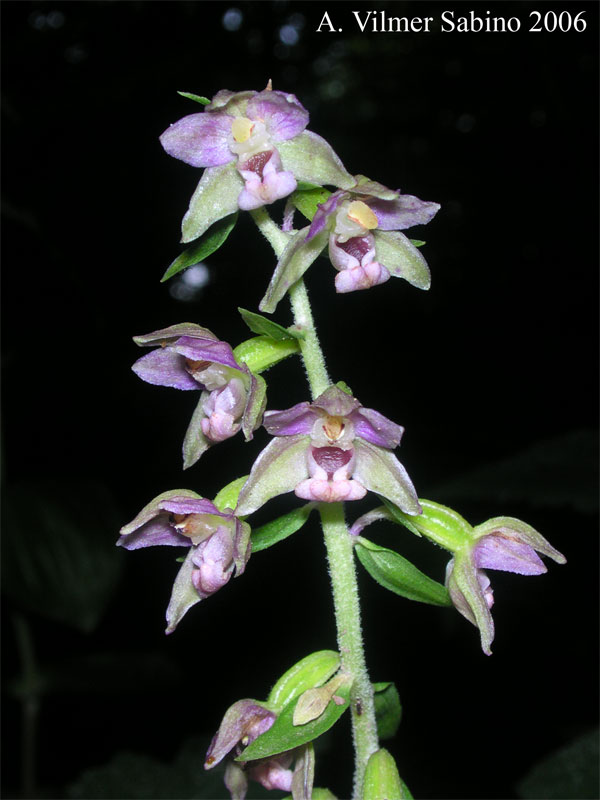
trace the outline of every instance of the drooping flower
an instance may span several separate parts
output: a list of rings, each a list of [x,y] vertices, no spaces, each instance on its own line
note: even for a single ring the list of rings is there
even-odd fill
[[[117,545],[131,551],[150,546],[175,546],[191,548],[175,580],[170,602],[167,611],[167,633],[172,632],[185,614],[193,605],[215,593],[227,583],[234,573],[238,576],[243,573],[251,552],[250,527],[229,510],[221,511],[209,500],[187,490],[173,490],[162,494],[155,498],[128,524],[121,529]]]
[[[420,514],[420,508],[414,488],[406,471],[391,452],[399,443],[404,429],[372,409],[364,408],[355,398],[336,386],[331,386],[312,403],[302,402],[284,411],[266,411],[263,425],[275,438],[259,455],[239,496],[237,513],[244,515],[252,513],[274,496],[291,491],[301,498],[326,502],[360,499],[370,490],[388,498],[409,514]]]
[[[214,222],[238,209],[251,210],[287,196],[296,189],[298,180],[344,187],[352,184],[352,179],[337,156],[324,139],[305,129],[310,115],[293,94],[271,90],[270,83],[265,90],[234,92],[220,90],[202,112],[186,116],[169,127],[159,138],[167,153],[193,166],[206,168],[183,222],[183,241],[188,242],[198,237]]]
[[[487,655],[491,655],[491,644],[494,638],[494,624],[490,610],[494,602],[494,595],[486,569],[500,570],[523,575],[538,575],[548,572],[538,553],[548,557],[560,564],[566,563],[565,557],[551,545],[543,536],[527,523],[513,517],[496,517],[474,527],[454,510],[432,501],[420,499],[422,513],[419,517],[407,516],[399,509],[380,507],[360,517],[349,530],[355,537],[367,526],[378,520],[385,519],[401,524],[417,535],[424,536],[452,553],[452,558],[446,568],[446,586],[454,606],[466,619],[479,628],[482,648]]]
[[[537,553],[547,556],[560,564],[566,563],[566,558],[533,528],[520,520],[508,517],[497,517],[474,528],[472,542],[456,552],[446,568],[446,585],[454,605],[463,616],[479,628],[482,648],[487,655],[491,655],[491,644],[494,638],[494,622],[490,611],[494,602],[494,595],[486,569],[498,570],[523,575],[538,575],[548,572],[546,567]]]
[[[193,323],[182,323],[141,336],[134,337],[134,341],[140,346],[157,348],[135,362],[132,369],[140,378],[148,383],[185,390],[200,390],[202,394],[185,437],[183,449],[185,469],[194,464],[208,447],[229,438],[242,429],[246,440],[251,440],[254,431],[260,424],[265,405],[265,384],[262,378],[251,373],[245,365],[237,362],[229,344],[220,340],[209,330]]]
[[[438,203],[422,201],[411,195],[406,195],[358,175],[352,188],[335,192],[323,203],[318,206],[310,226],[298,231],[280,258],[267,292],[260,305],[261,310],[272,312],[291,284],[299,279],[322,251],[327,247],[331,262],[338,272],[335,280],[336,292],[343,293],[366,289],[384,282],[393,276],[403,278],[416,287],[423,289],[429,288],[430,276],[427,264],[419,250],[401,231],[414,226],[426,224],[434,217],[440,207]]]
[[[277,715],[265,705],[250,699],[244,699],[236,702],[228,709],[208,750],[205,762],[205,769],[211,769],[229,756],[224,776],[225,784],[230,793],[232,800],[245,800],[249,779],[259,782],[263,787],[269,790],[277,789],[291,793],[295,796],[309,797],[312,793],[312,777],[314,769],[314,754],[311,744],[265,758],[247,762],[232,759],[243,755],[244,749],[273,726]],[[295,789],[298,784],[304,790],[297,796]],[[294,769],[290,767],[296,762]]]

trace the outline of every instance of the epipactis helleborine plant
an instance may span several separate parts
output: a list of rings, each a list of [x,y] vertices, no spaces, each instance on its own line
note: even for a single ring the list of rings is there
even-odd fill
[[[263,91],[219,91],[212,99],[181,92],[204,108],[169,126],[159,139],[168,154],[203,172],[182,223],[182,242],[198,241],[169,272],[169,276],[220,248],[237,221],[238,210],[247,211],[274,250],[276,265],[259,309],[272,314],[283,297],[289,296],[295,324],[287,328],[259,314],[239,309],[254,336],[234,348],[197,323],[179,323],[133,338],[139,346],[153,348],[133,364],[133,371],[146,383],[201,393],[183,442],[184,468],[191,467],[209,448],[242,432],[247,442],[261,425],[272,438],[243,477],[233,476],[212,501],[188,489],[173,489],[154,498],[121,532],[118,544],[129,551],[156,545],[186,548],[167,609],[167,634],[173,631],[190,609],[245,572],[251,552],[267,549],[302,528],[314,506],[319,509],[331,580],[339,650],[322,650],[302,658],[277,680],[266,701],[240,700],[228,709],[208,751],[205,769],[226,763],[224,780],[233,800],[245,799],[249,780],[290,793],[293,800],[335,797],[329,790],[315,786],[314,741],[333,726],[346,710],[352,717],[354,756],[353,800],[411,797],[389,752],[380,747],[379,739],[397,729],[401,710],[392,684],[371,684],[362,642],[355,557],[381,586],[411,600],[455,608],[479,629],[482,649],[489,656],[495,629],[490,611],[494,598],[486,569],[536,576],[547,571],[538,553],[564,564],[566,559],[532,527],[512,517],[496,517],[474,527],[452,509],[418,497],[408,473],[394,454],[404,429],[374,409],[363,407],[343,382],[331,382],[302,277],[325,249],[336,272],[335,289],[338,295],[382,286],[395,276],[422,290],[430,287],[430,273],[419,243],[401,232],[430,222],[441,206],[349,172],[328,142],[307,128],[310,115],[294,94],[273,90],[270,80]],[[390,520],[451,553],[443,583],[426,576],[399,553],[364,539],[363,529],[379,520]],[[302,359],[312,396],[284,410],[266,410],[266,381],[260,374],[294,353]],[[273,498],[290,492],[305,503],[253,530],[248,519]],[[372,496],[385,503],[359,516],[349,530],[345,521],[345,503]],[[285,199],[282,225],[277,224],[266,209]],[[295,213],[300,212],[309,224],[294,228]]]

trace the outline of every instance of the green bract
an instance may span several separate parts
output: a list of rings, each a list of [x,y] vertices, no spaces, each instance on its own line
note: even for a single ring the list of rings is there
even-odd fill
[[[410,562],[394,551],[379,546],[359,536],[355,546],[356,553],[360,561],[374,579],[385,588],[397,594],[409,599],[434,605],[445,606],[451,605],[450,597],[445,587],[427,576]]]

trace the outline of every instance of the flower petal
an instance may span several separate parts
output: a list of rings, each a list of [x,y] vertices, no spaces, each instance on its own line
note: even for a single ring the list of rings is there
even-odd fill
[[[432,202],[422,201],[416,196],[399,194],[396,200],[385,200],[377,199],[369,201],[368,205],[377,217],[379,230],[387,231],[394,230],[403,230],[418,225],[427,224],[436,214],[440,208],[439,204]]]
[[[389,449],[393,449],[399,445],[404,431],[403,427],[393,422],[374,409],[361,408],[353,413],[352,420],[355,426],[356,435],[375,445]]]
[[[198,382],[185,370],[185,359],[171,348],[167,347],[154,350],[140,358],[133,364],[132,369],[142,380],[151,384],[176,388],[182,390],[197,390],[201,388]]]
[[[195,167],[212,167],[224,165],[234,160],[235,156],[229,148],[229,144],[231,136],[231,127],[234,117],[221,113],[207,113],[203,112],[186,116],[166,129],[160,137],[161,144],[168,154],[185,162]]]
[[[227,343],[223,341],[214,341],[183,336],[170,348],[185,357],[193,360],[214,362],[239,370],[241,369],[240,365],[235,360],[231,346]]]
[[[348,173],[340,159],[327,142],[321,137],[310,131],[305,131],[292,139],[280,142],[277,146],[282,162],[283,168],[292,172],[298,181],[302,181],[319,185],[333,185],[343,189],[350,189],[355,183],[355,179]]]
[[[120,531],[121,535],[128,535],[157,516],[163,508],[162,502],[178,498],[190,499],[194,501],[204,500],[201,496],[190,490],[180,489],[178,490],[172,490],[162,493],[150,501],[138,514],[131,522],[122,527]]]
[[[330,218],[335,212],[341,203],[349,196],[347,192],[339,191],[330,195],[325,202],[318,205],[308,232],[307,242],[320,232],[325,229]]]
[[[356,464],[354,468],[353,475],[367,490],[375,492],[388,499],[408,515],[417,515],[421,514],[421,508],[413,485],[404,467],[390,451],[376,446],[362,439],[355,439],[354,446],[356,457]]]
[[[205,170],[199,183],[191,199],[189,207],[182,221],[182,242],[187,243],[193,241],[204,233],[213,223],[238,210],[238,197],[244,185],[234,163],[230,163],[223,166],[209,168]]]
[[[264,426],[271,435],[278,436],[287,436],[301,434],[310,434],[313,426],[316,414],[311,408],[309,403],[305,401],[285,410],[274,410],[266,412],[264,418]]]
[[[537,531],[533,527],[518,519],[510,517],[495,517],[475,527],[473,532],[477,538],[488,534],[495,533],[514,539],[528,545],[535,550],[561,564],[566,563],[566,558],[557,550]]]
[[[546,573],[547,569],[533,548],[528,545],[506,537],[500,534],[490,534],[480,538],[473,549],[473,559],[477,567],[511,572],[524,575],[536,575]]]
[[[251,375],[250,388],[247,394],[247,400],[242,419],[242,431],[246,441],[250,441],[253,437],[253,433],[261,424],[266,405],[266,381],[259,375]]]
[[[244,516],[253,513],[270,499],[280,494],[294,490],[297,485],[308,476],[307,452],[311,442],[308,436],[299,435],[273,439],[260,454],[254,463],[250,474],[240,493],[235,515]]]
[[[254,97],[247,104],[246,115],[251,119],[259,119],[264,122],[271,139],[275,142],[281,142],[292,138],[299,134],[305,129],[309,119],[308,111],[302,105],[294,95],[278,91],[265,90]]]

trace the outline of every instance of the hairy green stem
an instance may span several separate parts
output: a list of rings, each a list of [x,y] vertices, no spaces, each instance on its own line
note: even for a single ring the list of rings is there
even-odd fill
[[[357,800],[361,799],[364,773],[369,756],[378,749],[378,741],[373,692],[366,665],[361,628],[359,599],[352,542],[347,530],[342,503],[321,504],[319,508],[325,541],[334,601],[338,644],[343,670],[352,677],[351,700],[352,725],[355,754],[355,769],[353,797]]]
[[[366,665],[361,628],[359,599],[352,542],[346,526],[343,503],[323,504],[319,505],[332,587],[338,642],[342,668],[352,680],[351,699],[352,726],[355,755],[355,769],[353,791],[353,800],[361,800],[363,793],[363,780],[368,757],[379,748],[378,741],[373,692]],[[301,342],[301,353],[313,399],[327,389],[330,383],[313,319],[309,298],[303,281],[299,280],[288,290],[296,326],[304,332],[304,338]],[[279,258],[289,239],[289,235],[277,226],[263,207],[251,213],[256,224]]]

